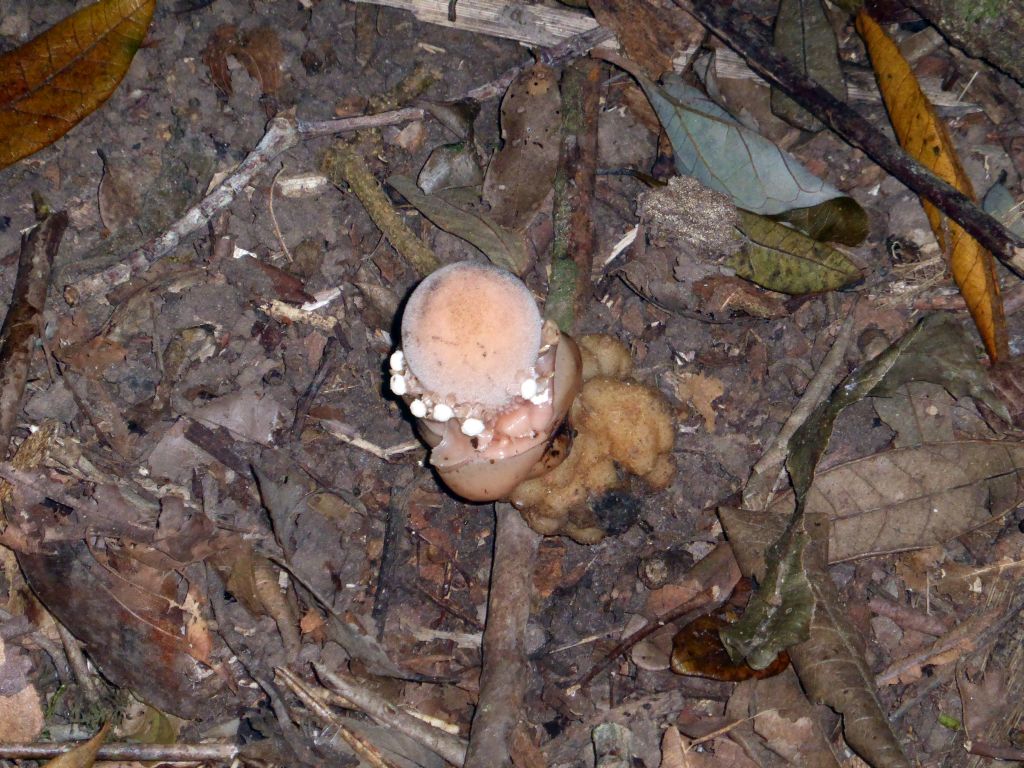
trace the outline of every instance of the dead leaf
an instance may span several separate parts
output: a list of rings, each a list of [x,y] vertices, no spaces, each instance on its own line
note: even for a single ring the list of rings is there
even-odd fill
[[[147,32],[155,7],[155,0],[101,0],[69,16],[34,39],[0,57],[0,169],[51,144],[108,99],[124,76]]]
[[[277,32],[270,28],[262,27],[242,33],[233,25],[221,25],[211,36],[202,53],[202,59],[207,66],[214,85],[225,94],[230,95],[233,91],[230,71],[226,59],[231,56],[244,66],[251,78],[259,84],[263,95],[275,95],[283,83],[281,64],[283,57],[283,50]]]
[[[932,106],[923,93],[913,72],[895,44],[865,10],[861,8],[856,19],[856,27],[865,41],[894,130],[903,148],[937,175],[971,198],[975,198],[973,187],[961,164],[945,124],[937,117]],[[948,259],[952,273],[993,363],[1007,359],[1009,355],[1005,316],[993,256],[956,223],[946,217],[927,200],[921,200],[936,238]]]
[[[484,181],[482,197],[491,207],[491,216],[497,224],[514,230],[524,228],[552,189],[560,151],[561,123],[561,99],[556,72],[542,65],[536,65],[516,78],[509,87],[502,102],[501,115],[502,148],[492,157]]]
[[[0,635],[0,742],[33,741],[45,726],[39,695],[27,678],[32,665],[31,659],[19,648],[6,646]]]
[[[91,738],[75,747],[71,750],[47,762],[43,768],[91,768],[94,764],[100,748],[106,740],[110,727],[109,721]]]
[[[500,224],[491,216],[464,210],[452,205],[438,195],[424,195],[410,178],[396,175],[388,178],[388,183],[435,225],[475,246],[494,264],[517,274],[523,274],[533,260],[524,235]]]
[[[178,578],[171,573],[162,573],[130,558],[128,550],[103,552],[81,541],[50,544],[46,554],[17,553],[27,580],[42,602],[86,647],[91,657],[114,684],[133,689],[139,697],[166,712],[189,718],[210,714],[224,681],[219,676],[206,674],[196,656],[208,656],[208,645],[194,645],[195,624],[192,641],[185,635],[189,629],[188,614],[173,600]]]
[[[756,670],[743,662],[733,663],[718,634],[735,616],[735,607],[723,606],[714,613],[699,617],[679,630],[672,639],[671,670],[680,675],[692,675],[730,682],[767,678],[779,674],[787,668],[790,662],[788,654],[783,650],[768,666]]]
[[[799,72],[818,82],[841,101],[846,101],[846,89],[844,77],[840,66],[836,36],[821,0],[781,0],[774,28],[774,44],[777,50],[788,59]],[[822,122],[777,88],[773,86],[771,94],[772,111],[790,123],[804,130],[817,131],[823,127]]]
[[[142,191],[139,187],[135,169],[119,162],[113,163],[104,151],[96,150],[103,163],[103,173],[98,190],[98,204],[101,221],[109,232],[116,232],[130,224],[136,219]]]

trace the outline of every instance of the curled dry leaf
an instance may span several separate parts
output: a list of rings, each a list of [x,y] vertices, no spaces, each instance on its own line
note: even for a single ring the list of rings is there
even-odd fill
[[[75,747],[71,750],[47,762],[43,768],[91,768],[94,764],[100,748],[106,740],[110,727],[109,721],[91,738]]]
[[[938,118],[909,65],[895,44],[863,8],[857,13],[856,26],[866,44],[895,133],[904,149],[930,170],[968,196],[974,198],[973,186],[961,164],[945,124]],[[993,257],[957,223],[946,217],[929,202],[921,200],[935,236],[948,259],[951,271],[993,362],[1005,360],[1009,354],[1005,316]]]
[[[227,59],[231,56],[244,66],[251,78],[259,84],[263,94],[270,95],[277,93],[283,82],[281,67],[283,52],[279,37],[273,29],[265,27],[243,32],[231,25],[223,25],[214,31],[202,53],[202,59],[209,69],[211,80],[220,91],[229,95],[233,92],[232,81]]]
[[[74,13],[32,40],[0,57],[0,169],[43,148],[59,138],[109,98],[124,76],[149,27],[156,0],[101,0]]]

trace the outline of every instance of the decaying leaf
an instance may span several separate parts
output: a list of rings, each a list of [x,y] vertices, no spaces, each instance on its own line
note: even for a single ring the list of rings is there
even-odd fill
[[[222,25],[215,30],[202,53],[202,58],[209,70],[211,79],[216,87],[229,96],[233,91],[230,71],[226,59],[231,56],[244,66],[251,78],[259,84],[263,94],[274,95],[281,87],[283,80],[281,69],[283,50],[277,32],[266,26],[241,33],[234,25]]]
[[[502,148],[491,159],[484,181],[482,198],[491,205],[491,217],[498,225],[515,230],[524,228],[552,189],[560,151],[561,99],[556,72],[539,64],[523,73],[512,82],[502,102],[501,113]]]
[[[43,148],[58,139],[109,98],[124,76],[147,32],[155,6],[155,0],[101,0],[74,13],[32,40],[0,57],[0,169]]]
[[[789,524],[768,555],[768,565],[762,588],[751,601],[744,616],[724,632],[724,641],[734,654],[746,654],[758,648],[759,659],[771,659],[785,644],[777,644],[757,628],[767,626],[770,614],[792,608],[787,614],[791,618],[808,607],[804,601],[788,607],[778,597],[785,589],[773,581],[781,575],[781,565],[773,565],[775,559],[787,564],[783,571],[802,583],[806,581],[807,571],[790,567],[801,555],[791,552],[792,548],[806,546],[807,540],[801,519],[807,507],[817,465],[827,446],[835,420],[845,407],[869,395],[884,395],[909,381],[928,380],[941,384],[954,395],[969,395],[986,401],[997,413],[1006,414],[1006,408],[999,402],[976,360],[967,355],[964,334],[949,317],[934,315],[925,318],[900,340],[873,360],[853,372],[837,387],[829,398],[818,406],[791,438],[786,466],[793,484],[793,513]],[[746,574],[753,575],[748,551],[741,545],[735,553]],[[882,536],[888,523],[883,512],[881,520]],[[806,622],[810,615],[805,613],[801,620]]]
[[[783,757],[789,765],[805,768],[838,768],[840,763],[833,751],[830,735],[823,722],[821,708],[815,708],[808,700],[794,671],[790,667],[778,675],[764,679],[744,681],[735,688],[728,702],[726,712],[728,717],[743,721],[729,734],[750,752],[762,745],[776,755]],[[774,761],[766,760],[761,764],[773,764]]]
[[[765,215],[771,215],[795,208],[806,208],[843,195],[839,190],[813,174],[795,158],[752,130],[743,126],[701,92],[685,84],[676,76],[667,76],[660,87],[643,75],[632,63],[613,56],[603,55],[628,71],[638,80],[655,110],[673,146],[676,167],[679,173],[696,177],[704,185],[730,196],[739,208]]]
[[[162,710],[186,718],[196,718],[212,712],[211,705],[224,681],[201,671],[200,661],[195,657],[196,647],[187,637],[188,617],[171,596],[151,591],[151,585],[140,583],[137,572],[133,570],[131,580],[116,569],[117,560],[100,561],[84,541],[55,543],[43,554],[19,553],[18,559],[29,583],[48,609],[83,642],[91,656],[107,677],[117,684],[135,690],[140,697]],[[172,586],[173,580],[164,584],[164,588]]]
[[[764,668],[756,669],[743,662],[734,662],[729,656],[719,637],[720,630],[728,624],[728,616],[734,609],[725,608],[708,615],[702,616],[680,629],[672,639],[671,670],[679,675],[692,675],[733,682],[754,679],[761,679],[777,675],[787,668],[790,662],[788,655],[784,650]]]
[[[1002,182],[995,182],[986,193],[982,201],[982,209],[996,218],[1015,234],[1019,237],[1024,237],[1024,216],[1021,205]]]
[[[423,194],[412,180],[402,176],[392,176],[386,181],[412,205],[438,227],[467,241],[482,251],[494,264],[521,275],[533,260],[524,236],[497,223],[491,216],[465,211],[454,206],[439,197]]]
[[[417,177],[417,185],[426,194],[433,194],[444,190],[478,186],[483,180],[483,175],[475,149],[470,141],[438,146],[431,153]]]
[[[838,46],[833,28],[820,0],[781,0],[774,28],[774,44],[781,54],[788,58],[798,71],[822,85],[842,102],[846,100],[845,81],[839,63]],[[822,122],[774,86],[771,95],[772,112],[790,123],[805,130],[816,131],[823,127]]]
[[[38,693],[27,677],[32,665],[31,659],[18,648],[6,645],[0,635],[0,742],[33,741],[44,727],[44,718]]]
[[[773,220],[787,223],[804,233],[815,240],[826,242],[836,242],[850,246],[857,246],[865,240],[869,232],[869,225],[867,215],[863,208],[850,197],[840,197],[831,199],[812,207],[792,209],[772,216]]]
[[[111,162],[105,152],[97,150],[103,164],[103,172],[98,191],[98,202],[101,221],[109,232],[116,232],[134,221],[137,216],[142,191],[139,187],[134,170],[119,162]]]
[[[912,71],[895,44],[865,10],[861,8],[856,19],[856,26],[866,44],[895,133],[904,149],[941,178],[954,186],[969,197],[974,198],[973,187],[961,164],[945,125],[936,115]],[[931,202],[921,199],[934,234],[949,262],[951,271],[993,362],[1006,359],[1009,353],[1005,316],[993,257],[957,223],[943,215]]]
[[[797,295],[838,289],[860,279],[861,271],[848,257],[825,243],[816,241],[796,230],[777,223],[768,218],[741,210],[738,228],[745,238],[744,247],[726,262],[736,270],[736,274],[770,290]]]
[[[1013,511],[1024,498],[1024,446],[1013,442],[976,440],[922,445],[889,450],[833,467],[817,475],[807,497],[806,512],[826,514],[831,520],[829,556],[832,563],[864,557],[915,549],[942,543]],[[730,540],[743,542],[743,548],[757,568],[758,550],[762,553],[780,536],[794,508],[793,494],[788,493],[777,499],[765,513],[723,508],[719,513]]]

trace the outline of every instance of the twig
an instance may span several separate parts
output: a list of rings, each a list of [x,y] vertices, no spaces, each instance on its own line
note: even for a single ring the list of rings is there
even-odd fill
[[[174,744],[106,743],[100,747],[96,757],[96,761],[114,761],[150,763],[229,763],[240,753],[240,747],[234,743]],[[77,741],[57,743],[0,743],[0,760],[38,760],[55,758],[65,754],[81,744]]]
[[[728,598],[728,594],[719,594],[716,598],[714,586],[709,586],[676,608],[642,627],[625,638],[610,650],[601,661],[594,665],[586,675],[568,688],[568,693],[575,693],[586,687],[602,672],[620,656],[650,635],[667,625],[678,622],[686,624],[709,612],[720,605]]]
[[[951,629],[950,623],[937,616],[920,613],[910,608],[881,595],[873,595],[868,602],[868,608],[877,615],[889,618],[905,629],[909,629],[938,637],[943,635]]]
[[[678,0],[674,0],[677,6],[690,13],[743,57],[754,71],[782,90],[824,122],[843,140],[866,153],[883,168],[917,194],[927,199],[945,214],[954,220],[1018,276],[1024,277],[1024,242],[983,211],[968,197],[933,174],[860,115],[815,82],[797,71],[792,64],[773,49],[768,30],[755,17],[737,11],[716,0]]]
[[[421,277],[425,277],[440,266],[440,261],[426,245],[405,223],[382,189],[381,185],[352,146],[344,142],[337,142],[324,156],[321,168],[332,182],[338,186],[348,185],[363,206],[373,222],[405,260],[412,266]]]
[[[464,768],[511,768],[509,739],[519,718],[530,675],[530,669],[525,650],[525,636],[533,589],[533,569],[540,536],[528,527],[517,510],[509,504],[499,503],[495,505],[496,522],[487,617],[483,638],[479,701],[473,720]]]
[[[336,690],[355,707],[369,715],[381,725],[393,728],[431,750],[453,765],[462,766],[465,760],[468,744],[465,740],[429,725],[418,718],[398,708],[393,704],[364,686],[349,678],[340,676],[330,672],[323,664],[313,663],[314,668],[318,676]]]
[[[273,204],[274,198],[274,191],[278,181],[278,178],[284,170],[283,162],[281,166],[275,174],[271,182],[268,195],[268,208],[269,216],[274,234],[277,239],[288,262],[290,263],[294,261],[282,234],[276,217]]]
[[[95,704],[101,701],[100,691],[94,677],[90,674],[86,660],[77,640],[68,629],[54,617],[56,627],[65,652],[65,656],[77,682],[84,692],[88,701]]]
[[[396,456],[416,450],[423,446],[419,441],[407,441],[387,448],[383,448],[360,437],[348,433],[344,424],[335,420],[327,419],[322,419],[321,423],[332,436],[359,449],[371,454],[382,460],[390,462]]]
[[[316,718],[325,726],[324,734],[332,731],[343,739],[354,753],[365,760],[373,768],[394,768],[391,764],[385,760],[377,748],[366,740],[360,737],[342,723],[340,718],[333,713],[323,699],[327,692],[322,689],[314,689],[293,673],[285,668],[276,668],[275,672],[289,689],[296,695]]]
[[[837,382],[847,349],[852,341],[855,324],[855,305],[849,312],[838,332],[834,342],[797,404],[769,447],[764,452],[755,465],[743,494],[744,507],[753,510],[766,510],[775,486],[784,465],[790,439]]]
[[[64,211],[55,213],[37,196],[34,200],[39,222],[22,240],[14,289],[7,314],[0,329],[0,460],[6,456],[16,419],[21,409],[21,402],[27,382],[30,362],[35,340],[39,334],[41,317],[46,301],[52,264],[68,223],[68,214]]]

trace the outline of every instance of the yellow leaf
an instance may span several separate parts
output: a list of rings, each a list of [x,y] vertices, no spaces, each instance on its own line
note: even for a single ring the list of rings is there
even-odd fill
[[[89,768],[94,765],[99,750],[105,741],[111,725],[107,722],[93,737],[75,747],[71,750],[54,758],[45,764],[44,768]]]
[[[934,173],[971,198],[975,198],[973,187],[960,162],[946,128],[923,93],[910,67],[894,43],[865,10],[861,9],[857,15],[856,26],[866,44],[896,136],[904,149]],[[922,203],[934,233],[949,262],[951,271],[993,362],[1008,358],[1005,317],[992,255],[958,225],[922,197]]]
[[[0,57],[0,169],[54,142],[104,102],[114,91],[124,76],[149,27],[156,0],[101,0],[71,15],[32,40]]]

